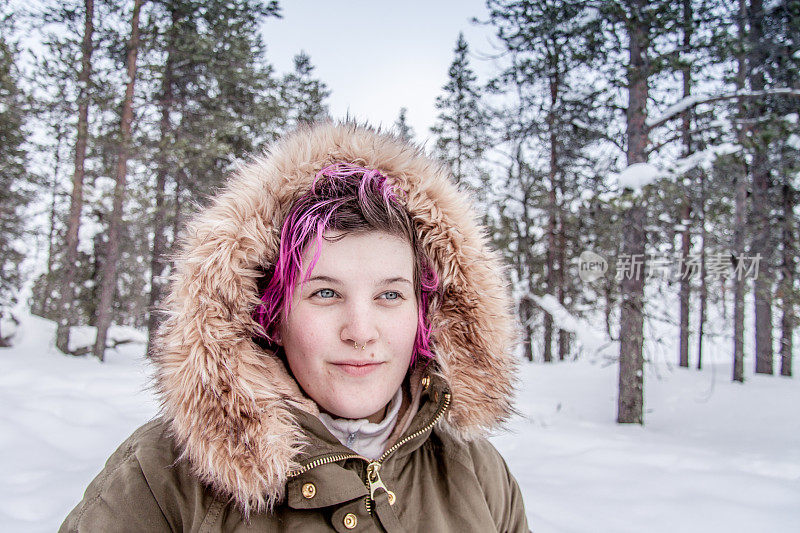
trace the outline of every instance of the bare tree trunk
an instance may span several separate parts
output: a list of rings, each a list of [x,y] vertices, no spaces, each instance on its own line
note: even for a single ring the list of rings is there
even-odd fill
[[[700,176],[700,212],[699,223],[701,227],[701,237],[700,258],[701,262],[700,275],[700,306],[698,320],[698,349],[697,370],[702,369],[704,330],[704,326],[706,317],[707,299],[706,243],[707,237],[705,225],[705,176],[701,171]]]
[[[548,241],[546,253],[546,263],[547,273],[546,282],[548,293],[552,294],[556,288],[555,275],[554,270],[556,241],[555,240],[556,225],[555,218],[555,194],[551,180],[549,196],[550,200],[548,222]],[[543,356],[545,362],[552,362],[553,319],[550,313],[544,312],[544,323]]]
[[[690,219],[692,214],[691,201],[691,189],[687,188],[684,192],[683,202],[680,215],[681,219],[680,223],[683,227],[681,247],[681,262],[679,302],[680,307],[679,334],[679,366],[689,368],[689,329],[691,302],[691,278],[687,262],[691,249],[691,223]],[[683,53],[687,54],[691,49],[691,39],[693,27],[693,13],[691,0],[683,0]],[[682,138],[684,149],[684,158],[692,153],[691,124],[691,112],[687,110],[682,113]],[[683,86],[683,97],[688,98],[691,94],[691,67],[687,65],[682,68]]]
[[[546,120],[549,132],[549,160],[548,177],[549,181],[548,196],[548,235],[546,255],[547,273],[546,281],[548,293],[554,296],[558,293],[557,275],[555,271],[556,265],[557,242],[556,238],[557,228],[557,195],[556,191],[557,173],[557,141],[555,131],[555,119],[554,114],[558,96],[558,80],[550,77],[549,82],[550,104]],[[550,362],[552,358],[552,345],[553,335],[552,318],[549,313],[545,313],[544,356],[546,362]]]
[[[690,223],[691,211],[690,202],[687,194],[684,200],[681,211],[681,223],[684,227],[681,240],[682,240],[681,253],[682,258],[681,265],[679,299],[680,303],[679,342],[679,366],[689,368],[689,333],[691,289],[691,280],[690,269],[687,261],[691,252],[691,232]]]
[[[764,105],[754,104],[751,116],[753,120],[751,128],[754,149],[752,169],[753,185],[752,217],[754,224],[754,233],[751,247],[753,254],[760,257],[764,264],[754,282],[756,331],[756,373],[773,374],[772,299],[773,280],[770,239],[771,235],[769,206],[770,172],[765,143],[759,124],[760,117],[764,110]],[[762,91],[766,85],[761,67],[766,63],[763,39],[763,21],[764,13],[762,0],[751,0],[748,15],[750,29],[749,40],[748,69],[751,91]]]
[[[5,338],[2,334],[2,330],[0,330],[0,348],[10,347],[11,345],[10,338]],[[4,311],[0,310],[0,324],[2,324],[2,318],[4,317],[5,313]]]
[[[106,257],[103,268],[100,298],[97,314],[97,338],[92,353],[103,362],[108,329],[112,318],[113,302],[116,286],[116,278],[119,255],[119,242],[127,175],[127,163],[129,155],[131,135],[131,125],[133,118],[133,97],[136,75],[136,66],[139,43],[139,16],[143,0],[135,0],[131,22],[131,34],[128,47],[127,64],[127,82],[121,120],[121,135],[112,213],[110,223]]]
[[[746,280],[738,275],[733,275],[734,291],[734,336],[732,381],[744,382],[743,368],[744,352],[744,296]],[[738,265],[744,255],[745,247],[744,240],[747,191],[747,171],[746,166],[743,162],[741,172],[736,174],[735,189],[735,215],[733,251],[734,271],[738,273]],[[746,5],[744,0],[739,0],[739,11],[737,17],[738,34],[740,42],[744,43],[745,35]],[[737,90],[744,90],[746,75],[746,66],[744,57],[741,53],[737,59]],[[740,127],[737,132],[739,143],[744,145],[745,139],[744,131]],[[739,100],[739,119],[745,119],[743,100]]]
[[[45,277],[45,287],[41,301],[32,303],[36,310],[31,313],[44,317],[51,317],[50,312],[58,307],[58,303],[51,298],[54,280],[53,276],[53,272],[55,261],[55,239],[57,214],[56,207],[58,195],[58,178],[61,168],[61,151],[64,132],[59,124],[56,133],[56,141],[55,156],[51,194],[49,216],[48,245],[48,252],[47,269]]]
[[[456,172],[456,179],[458,184],[463,183],[464,179],[462,171],[463,147],[463,127],[461,121],[461,115],[459,111],[456,115],[457,129],[457,149]]]
[[[719,283],[720,295],[721,301],[722,319],[726,321],[728,317],[727,312],[728,312],[727,305],[727,290],[728,290],[726,282],[724,278],[720,278]]]
[[[176,26],[180,18],[177,9],[173,7],[171,14],[171,26],[168,34],[167,55],[162,82],[161,98],[159,103],[161,108],[160,129],[160,145],[156,183],[156,202],[153,226],[153,243],[151,255],[151,265],[148,325],[148,341],[146,353],[149,357],[153,350],[153,342],[160,322],[158,308],[163,290],[163,282],[162,278],[165,266],[166,237],[165,233],[166,215],[165,197],[166,193],[166,182],[169,162],[167,158],[169,140],[171,133],[170,113],[173,103],[173,75]]]
[[[546,281],[548,293],[555,295],[557,288],[555,269],[556,239],[556,225],[555,204],[556,200],[554,187],[552,166],[551,165],[550,179],[551,179],[549,195],[548,218],[548,241],[546,253],[546,258],[547,276]],[[552,357],[553,323],[550,313],[545,313],[544,320],[544,358],[545,362],[552,362]]]
[[[610,280],[606,279],[604,283],[604,309],[605,327],[605,331],[609,339],[613,339],[611,328],[611,316],[613,308],[612,295],[612,284]]]
[[[633,258],[641,258],[642,270],[623,277],[621,284],[621,302],[619,372],[618,423],[643,423],[643,322],[644,284],[646,237],[646,213],[642,198],[633,196],[630,205],[621,216],[627,222],[623,230],[623,253]],[[632,20],[628,22],[629,48],[628,81],[628,104],[626,116],[627,165],[643,162],[647,160],[648,133],[646,118],[650,65],[647,59],[649,28],[640,20]],[[636,18],[643,12],[646,4],[643,0],[637,0],[631,10]]]
[[[553,326],[552,318],[549,313],[545,313],[544,315],[543,354],[544,362],[552,362],[552,348]]]
[[[153,226],[154,230],[151,257],[150,293],[148,304],[148,340],[146,354],[150,356],[153,349],[153,342],[160,322],[158,312],[158,308],[163,290],[163,283],[162,278],[165,266],[166,237],[164,233],[164,227],[166,219],[165,205],[166,171],[163,167],[158,170],[156,181],[156,202]]]
[[[531,323],[533,308],[530,298],[524,297],[520,302],[520,314],[522,319],[524,339],[523,338],[524,356],[528,361],[532,362],[534,358],[533,351],[533,344],[532,339],[533,335]]]
[[[793,348],[793,331],[796,326],[796,319],[793,307],[793,303],[783,303],[784,306],[781,323],[781,339],[780,354],[781,358],[780,375],[792,377],[792,370],[793,358],[792,354]]]
[[[558,218],[557,225],[558,229],[557,262],[557,268],[558,300],[561,305],[566,308],[566,283],[565,279],[566,263],[566,242],[563,203],[563,201],[557,204],[558,210]],[[558,340],[559,352],[559,360],[564,360],[569,352],[570,346],[570,333],[563,329],[559,329]],[[561,197],[563,200],[563,174],[559,181],[559,189],[561,192]]]
[[[526,185],[526,177],[524,173],[524,161],[522,153],[522,139],[516,146],[514,157],[518,174],[516,178],[523,187],[522,205],[523,214],[519,222],[519,260],[517,267],[518,279],[522,280],[531,275],[531,244],[530,233],[533,223],[530,219],[528,210],[530,190]],[[525,356],[530,362],[534,359],[532,338],[533,334],[532,319],[534,315],[533,302],[529,294],[524,294],[520,302],[520,313],[523,324],[523,330],[525,337]],[[513,177],[513,163],[508,175]],[[545,312],[545,322],[548,316]]]
[[[93,50],[92,37],[94,29],[93,23],[94,7],[94,0],[85,0],[85,20],[82,47],[81,72],[79,76],[78,117],[74,169],[70,202],[70,210],[66,240],[66,253],[63,277],[61,281],[62,291],[58,312],[58,324],[56,334],[56,347],[64,353],[69,353],[70,329],[74,322],[73,301],[75,297],[75,281],[79,231],[83,196],[83,184],[85,173],[85,162],[88,134],[88,115],[91,69],[91,58]]]
[[[570,347],[570,336],[569,332],[559,328],[558,337],[558,352],[559,360],[564,360],[569,353]],[[563,288],[559,291],[559,301],[563,307],[564,305],[564,293]]]
[[[795,206],[794,197],[795,192],[787,178],[783,186],[783,229],[782,233],[783,247],[782,275],[781,284],[781,300],[782,306],[780,355],[781,359],[780,374],[784,376],[792,376],[793,331],[796,323],[794,310],[795,302],[794,280],[795,264],[795,225],[794,210]]]
[[[732,381],[744,382],[743,368],[744,352],[744,316],[745,312],[744,299],[744,280],[734,280],[734,347],[732,377]],[[737,255],[735,262],[734,269],[735,269],[740,259],[741,255]]]
[[[173,197],[174,207],[174,213],[172,231],[172,244],[178,242],[178,236],[182,222],[182,180],[187,178],[185,170],[181,169],[175,180],[175,189]]]
[[[559,153],[558,136],[556,130],[556,116],[561,80],[559,71],[556,67],[551,74],[549,80],[550,102],[547,120],[549,132],[549,211],[547,259],[548,271],[547,283],[549,292],[555,297],[563,307],[565,303],[564,276],[564,254],[563,215],[559,201],[559,191],[561,187],[563,172],[559,162]],[[558,360],[564,360],[566,351],[566,338],[567,332],[558,328]],[[552,354],[552,326],[549,331],[545,331],[548,355]]]
[[[771,263],[770,259],[771,253],[767,245],[770,237],[769,225],[768,180],[767,158],[762,149],[757,148],[754,159],[753,170],[754,183],[752,204],[754,213],[753,218],[756,224],[755,235],[752,243],[753,255],[760,258],[764,263],[759,270],[759,275],[754,281],[756,326],[756,373],[773,374],[772,295],[773,276],[770,271]]]

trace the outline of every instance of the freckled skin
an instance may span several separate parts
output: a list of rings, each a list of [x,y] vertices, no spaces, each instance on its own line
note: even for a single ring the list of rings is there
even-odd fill
[[[340,418],[381,420],[386,406],[400,386],[408,370],[417,329],[417,304],[413,282],[414,257],[410,243],[401,237],[382,232],[349,234],[333,242],[323,239],[318,261],[306,282],[295,287],[290,315],[280,326],[280,339],[293,375],[303,389],[325,412]],[[308,264],[313,256],[313,244],[304,252],[303,265]],[[335,234],[325,233],[326,238]]]

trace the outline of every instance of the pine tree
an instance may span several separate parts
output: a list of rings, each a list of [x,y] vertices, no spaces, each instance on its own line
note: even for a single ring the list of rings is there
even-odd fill
[[[527,70],[535,73],[530,79],[541,84],[538,91],[531,91],[527,112],[538,109],[544,110],[544,119],[531,123],[543,142],[539,145],[549,147],[542,160],[549,161],[548,180],[555,186],[548,188],[551,206],[556,206],[555,214],[548,217],[549,233],[559,233],[559,189],[570,190],[570,186],[560,186],[564,176],[569,176],[559,159],[559,150],[565,162],[575,158],[559,145],[565,137],[557,127],[569,113],[570,108],[564,96],[570,95],[574,79],[565,81],[564,73],[576,72],[578,81],[603,77],[602,92],[583,96],[583,100],[595,103],[595,116],[612,118],[607,127],[603,122],[597,128],[586,124],[587,115],[580,121],[569,116],[568,123],[583,126],[586,131],[600,130],[598,136],[606,146],[615,146],[624,153],[626,166],[647,162],[652,151],[658,150],[663,133],[651,131],[660,125],[647,121],[649,102],[657,76],[665,70],[676,53],[676,28],[681,28],[672,2],[591,2],[547,1],[534,4],[509,0],[505,2],[491,2],[489,7],[495,7],[493,17],[510,23],[500,26],[499,38],[518,45],[512,50],[526,52],[512,60],[516,63],[506,76],[515,79]],[[616,203],[620,208],[622,246],[618,251],[643,265],[630,274],[621,278],[618,422],[623,423],[643,423],[643,374],[644,278],[648,227],[647,198],[651,193],[628,189],[623,191]],[[548,261],[554,273],[558,272],[562,247],[559,239],[549,238],[551,255]],[[624,120],[619,124],[617,110],[624,110]],[[617,101],[620,93],[628,102]]]
[[[401,107],[397,120],[394,124],[394,128],[397,135],[401,138],[408,141],[413,140],[414,134],[412,127],[408,124],[406,115],[407,115],[407,107]]]
[[[313,77],[314,67],[311,63],[310,56],[304,52],[301,52],[294,57],[294,71],[284,77],[281,89],[281,97],[283,105],[287,107],[287,124],[291,129],[301,124],[305,124],[323,120],[330,115],[325,100],[331,94],[323,82]]]
[[[96,318],[97,334],[92,354],[103,362],[106,346],[108,329],[111,323],[112,316],[111,309],[116,287],[120,244],[120,228],[123,217],[123,204],[126,192],[129,154],[131,147],[131,124],[133,120],[133,101],[139,46],[139,19],[143,0],[135,0],[131,20],[131,31],[128,43],[127,64],[127,80],[121,115],[120,134],[117,161],[117,168],[111,216],[109,224],[107,246],[101,281],[101,287]]]
[[[47,245],[47,269],[32,283],[31,313],[57,322],[58,284],[57,269],[65,231],[61,215],[65,210],[63,203],[64,195],[64,175],[69,165],[70,119],[75,113],[75,107],[67,96],[67,81],[64,76],[56,76],[53,72],[55,62],[45,58],[36,66],[35,91],[42,94],[48,91],[59,98],[40,97],[35,100],[33,117],[41,131],[45,132],[45,139],[39,142],[35,148],[41,161],[46,169],[43,173],[43,185],[47,187],[43,192],[48,200]]]
[[[164,287],[164,273],[167,266],[164,255],[167,248],[166,226],[168,217],[167,198],[167,181],[171,168],[169,156],[175,144],[175,139],[172,133],[174,127],[171,114],[175,105],[176,81],[176,65],[182,63],[179,56],[181,47],[180,26],[190,12],[189,8],[177,2],[169,2],[157,7],[165,20],[163,30],[158,23],[159,17],[155,15],[153,47],[162,51],[164,57],[162,69],[157,69],[158,86],[153,97],[157,104],[159,116],[157,140],[153,143],[157,146],[157,154],[155,158],[156,170],[154,193],[154,207],[152,225],[153,234],[150,261],[150,289],[148,299],[148,344],[146,352],[149,356],[153,349],[153,342],[159,323],[158,305],[161,300]]]
[[[26,97],[20,86],[20,73],[17,66],[17,51],[15,45],[5,37],[11,28],[11,20],[1,18],[4,14],[0,13],[0,318],[6,315],[10,307],[16,303],[17,294],[23,281],[20,265],[24,257],[19,245],[27,230],[23,210],[30,197],[28,182],[30,177],[26,168],[27,159],[25,126],[27,105]],[[0,346],[8,346],[8,341],[0,332]]]
[[[142,75],[137,82],[137,120],[131,133],[127,196],[122,209],[126,215],[119,227],[116,297],[112,299],[111,322],[139,326],[148,324],[151,309],[158,307],[161,287],[169,273],[164,255],[176,239],[181,223],[194,203],[203,201],[225,178],[241,158],[255,152],[277,136],[285,120],[279,97],[279,85],[267,60],[259,28],[264,17],[279,16],[278,2],[247,0],[199,3],[186,0],[150,0],[143,14],[140,62]],[[93,231],[82,231],[75,261],[66,261],[67,210],[58,200],[53,203],[53,242],[49,274],[38,279],[33,293],[45,296],[39,310],[57,319],[60,315],[48,301],[47,294],[57,298],[66,265],[73,265],[75,278],[71,320],[73,324],[95,324],[101,288],[97,282],[112,250],[108,229],[113,218],[113,179],[117,174],[121,113],[126,70],[124,25],[130,17],[132,1],[124,5],[96,2],[92,79],[87,101],[91,111],[87,126],[82,218]],[[84,24],[83,5],[65,3],[46,11],[42,19],[53,26],[52,35],[45,35],[49,65],[40,78],[49,78],[48,89],[40,91],[43,102],[64,102],[63,124],[67,126],[60,146],[75,145],[80,66],[73,58],[79,58]],[[52,182],[50,195],[57,199],[65,188],[57,179]],[[53,148],[54,159],[63,160],[65,155]],[[156,328],[158,315],[153,313],[151,332]],[[52,105],[52,115],[63,112]]]
[[[797,28],[800,23],[800,3],[789,0],[764,4],[761,0],[752,0],[740,5],[741,42],[739,46],[743,53],[741,85],[758,96],[740,103],[745,126],[740,139],[751,158],[748,167],[752,194],[751,213],[747,226],[750,237],[750,255],[760,258],[759,274],[754,280],[756,340],[755,345],[756,373],[773,374],[773,317],[775,302],[776,281],[780,281],[778,289],[779,294],[788,296],[781,303],[789,323],[793,323],[794,303],[785,281],[794,276],[791,249],[783,244],[782,231],[774,231],[775,227],[781,228],[783,224],[771,206],[791,204],[793,187],[789,177],[792,173],[782,164],[792,160],[791,149],[787,151],[782,141],[787,135],[785,116],[798,112],[797,99],[770,93],[773,89],[798,86],[797,71],[800,66],[800,43],[797,37]],[[782,328],[782,346],[792,343],[784,335],[793,328]],[[777,251],[788,250],[788,255],[780,256]],[[775,274],[782,271],[782,280]]]
[[[797,323],[797,306],[800,301],[800,289],[795,285],[798,278],[797,249],[798,228],[800,224],[796,211],[800,181],[797,177],[800,170],[800,104],[795,100],[776,98],[772,103],[776,135],[772,138],[787,139],[786,143],[771,143],[772,153],[771,161],[776,161],[775,169],[777,185],[780,190],[780,206],[778,224],[780,228],[780,276],[777,292],[781,307],[779,352],[780,358],[780,376],[792,376],[794,333]],[[766,36],[772,44],[768,71],[773,82],[781,87],[798,87],[800,66],[800,2],[782,1],[767,12]]]
[[[734,170],[734,229],[732,241],[732,262],[734,269],[738,269],[746,251],[746,219],[748,207],[747,180],[747,166],[743,159],[737,157],[735,163],[738,168]],[[719,47],[723,58],[732,57],[735,62],[735,74],[734,83],[737,92],[744,92],[746,80],[746,61],[744,44],[746,33],[746,0],[738,0],[738,7],[734,13],[734,20],[735,33],[733,39],[728,39]],[[747,280],[735,275],[732,278],[734,293],[733,341],[732,360],[732,381],[744,382],[744,333],[745,311],[744,302]],[[743,99],[735,102],[736,126],[736,140],[741,145],[746,145],[746,136],[742,125],[745,121],[746,112]]]
[[[658,13],[664,6],[648,4],[642,0],[633,0],[624,8],[616,5],[607,7],[609,19],[619,24],[628,40],[626,70],[627,93],[628,99],[625,128],[627,165],[648,162],[649,132],[646,123],[648,98],[653,71],[652,52],[653,32]],[[644,277],[640,275],[623,276],[621,284],[621,298],[618,413],[617,423],[643,423],[644,380],[643,335]],[[631,258],[645,258],[647,216],[641,197],[626,192],[628,206],[621,216],[628,221],[623,231],[622,253]]]
[[[66,252],[62,282],[62,291],[57,313],[59,318],[56,337],[56,346],[64,353],[69,353],[70,329],[74,322],[74,302],[76,290],[76,264],[78,260],[78,239],[83,203],[83,190],[85,174],[85,164],[89,122],[89,102],[90,98],[94,24],[94,0],[85,0],[83,7],[84,27],[83,25],[81,52],[81,68],[78,80],[78,120],[75,138],[74,165],[68,224],[66,236]],[[65,18],[72,16],[70,10],[66,9],[61,12]]]
[[[539,168],[547,169],[544,178],[545,191],[542,198],[535,200],[547,214],[544,274],[531,280],[531,286],[540,287],[557,298],[562,307],[571,308],[577,292],[565,275],[568,255],[576,256],[581,252],[570,248],[570,236],[577,221],[571,214],[571,208],[579,203],[580,181],[598,165],[587,157],[589,149],[598,139],[603,121],[599,114],[598,91],[587,82],[582,67],[593,46],[591,38],[594,22],[580,17],[583,8],[575,3],[547,1],[534,4],[509,0],[489,1],[490,21],[497,27],[498,36],[511,56],[511,64],[492,85],[515,94],[521,107],[518,111],[512,109],[504,114],[518,114],[522,121],[517,131],[536,147],[534,156]],[[544,361],[552,360],[553,321],[549,314],[544,315]],[[568,333],[560,329],[558,333],[558,358],[563,360],[569,350]]]
[[[772,189],[767,149],[768,133],[759,123],[768,111],[763,101],[757,101],[750,104],[749,117],[753,123],[750,132],[753,143],[752,182],[752,224],[753,238],[751,242],[751,254],[761,256],[766,268],[760,269],[759,276],[755,281],[756,361],[756,373],[773,374],[772,296],[774,277],[772,270],[774,241],[772,235],[769,208]],[[763,69],[768,59],[767,44],[764,40],[764,8],[761,0],[750,0],[747,11],[748,37],[747,78],[751,91],[763,91],[768,85]]]
[[[681,264],[683,268],[680,273],[679,320],[679,367],[689,367],[689,330],[691,287],[691,276],[687,266],[692,246],[692,228],[691,224],[692,208],[692,198],[690,194],[683,194],[678,223],[682,226],[681,239]],[[688,57],[691,47],[695,24],[692,0],[682,0],[682,24],[681,24],[683,55]],[[692,133],[692,115],[691,110],[687,110],[682,113],[681,124],[681,135],[683,147],[683,157],[687,157],[693,152]],[[692,93],[692,73],[691,62],[685,60],[680,63],[680,70],[683,88],[682,93],[683,98],[688,98]],[[702,348],[702,332],[697,341]],[[701,333],[703,319],[701,314]]]
[[[689,367],[689,345],[691,298],[693,290],[692,282],[697,273],[700,278],[698,294],[699,306],[697,317],[697,367],[701,369],[709,295],[706,263],[708,252],[716,250],[719,244],[715,238],[714,232],[707,232],[707,226],[717,222],[708,220],[709,207],[719,198],[716,192],[726,188],[724,183],[714,183],[719,173],[711,173],[699,168],[693,168],[683,174],[677,187],[671,187],[673,195],[672,201],[680,206],[675,214],[672,228],[680,234],[679,268],[677,273],[679,286],[679,336],[678,359],[680,367]],[[665,59],[679,77],[681,99],[685,101],[697,95],[699,87],[720,87],[720,82],[707,74],[708,67],[714,63],[710,53],[714,37],[713,25],[719,25],[719,9],[704,0],[682,0],[680,15],[675,21],[679,28],[676,32],[676,38],[680,40],[674,54],[668,54]],[[708,112],[701,112],[689,106],[678,115],[680,130],[680,147],[674,150],[683,158],[689,158],[698,151],[706,148],[715,129],[711,127]],[[699,244],[700,266],[696,274],[694,270],[692,249],[694,244]],[[699,239],[693,242],[693,233],[699,233]],[[669,144],[668,140],[661,143]]]
[[[272,68],[265,60],[265,48],[260,36],[260,24],[267,17],[281,17],[278,3],[274,1],[205,2],[201,4],[187,0],[171,0],[157,3],[153,9],[153,35],[145,52],[152,60],[142,66],[149,71],[143,78],[152,78],[156,83],[145,90],[150,92],[158,121],[148,142],[156,181],[145,184],[152,192],[151,225],[153,237],[149,263],[151,267],[147,320],[149,339],[153,337],[159,322],[158,310],[168,269],[164,255],[175,240],[188,206],[218,186],[235,163],[235,156],[244,157],[259,150],[265,143],[275,138],[286,123],[286,109],[279,96],[279,83],[274,79]]]
[[[277,83],[272,74],[272,67],[265,61],[265,47],[260,36],[260,23],[265,17],[278,15],[278,3],[252,0],[239,0],[235,2],[221,1],[190,4],[198,10],[187,15],[190,26],[183,36],[189,66],[197,71],[192,85],[184,86],[181,79],[174,80],[181,91],[174,96],[178,121],[173,132],[176,139],[180,168],[175,171],[179,194],[190,198],[174,198],[181,205],[204,197],[220,184],[236,162],[236,158],[255,152],[277,135],[283,116],[278,102]]]
[[[532,285],[537,282],[536,273],[543,269],[542,255],[537,246],[536,234],[542,223],[544,213],[535,200],[544,194],[542,174],[533,167],[526,158],[526,138],[518,132],[521,126],[516,114],[508,114],[508,120],[504,123],[506,135],[502,139],[510,152],[503,154],[507,161],[504,165],[503,175],[495,178],[498,188],[494,204],[496,212],[492,214],[492,239],[496,247],[503,253],[506,263],[511,266],[509,274],[516,293],[517,312],[523,332],[522,344],[525,358],[532,362],[535,357],[535,339],[538,335],[537,312],[532,296],[534,294]]]
[[[72,199],[74,170],[74,152],[77,129],[79,83],[78,78],[81,71],[81,53],[83,20],[80,5],[63,3],[60,7],[50,7],[30,14],[40,34],[45,53],[38,58],[31,82],[33,94],[35,127],[46,135],[36,146],[39,160],[45,168],[47,191],[41,191],[49,197],[47,269],[33,282],[31,312],[59,323],[64,311],[62,307],[66,289],[64,283],[70,203]],[[73,263],[73,293],[70,297],[72,325],[82,323],[82,305],[78,304],[86,288],[85,255],[82,250],[75,250],[77,264]],[[81,181],[80,194],[83,198],[84,181]]]
[[[795,211],[799,189],[798,185],[787,180],[782,187],[781,224],[781,276],[778,294],[780,298],[782,308],[781,323],[781,333],[779,353],[781,358],[780,375],[785,376],[792,376],[794,339],[793,337],[797,319],[796,310],[798,300],[798,289],[794,286],[797,278],[797,243],[799,221]],[[798,154],[794,153],[794,172],[800,167]]]
[[[436,137],[436,147],[439,157],[448,163],[456,180],[476,191],[485,190],[486,185],[480,165],[484,152],[490,147],[489,129],[490,123],[481,98],[481,89],[477,82],[477,77],[470,67],[468,58],[469,52],[467,42],[460,32],[455,49],[455,57],[449,69],[449,79],[443,88],[444,94],[436,98],[435,107],[439,112],[436,123],[430,130]]]

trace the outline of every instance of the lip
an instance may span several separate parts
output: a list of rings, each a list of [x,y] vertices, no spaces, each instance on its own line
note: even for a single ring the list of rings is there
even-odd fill
[[[332,362],[331,364],[339,370],[349,375],[358,377],[367,375],[378,369],[377,368],[384,362],[376,361],[351,360]]]

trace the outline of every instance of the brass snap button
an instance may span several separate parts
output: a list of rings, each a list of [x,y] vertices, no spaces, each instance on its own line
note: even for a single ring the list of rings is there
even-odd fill
[[[316,493],[316,486],[312,483],[305,483],[302,487],[302,494],[306,499],[310,499],[314,497]]]
[[[395,494],[391,491],[387,491],[388,499],[389,503],[393,506],[395,504],[396,498]]]
[[[355,514],[351,513],[348,513],[344,516],[343,523],[346,529],[354,529],[357,525],[357,518]]]
[[[421,381],[422,386],[424,391],[428,392],[427,391],[430,385],[430,377],[428,376],[424,376]]]

